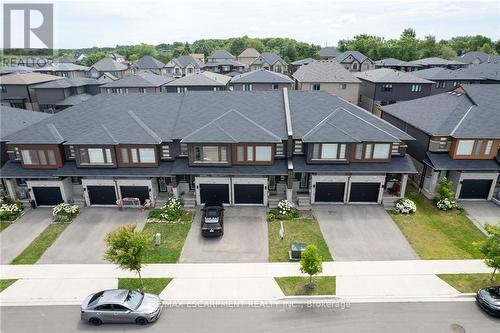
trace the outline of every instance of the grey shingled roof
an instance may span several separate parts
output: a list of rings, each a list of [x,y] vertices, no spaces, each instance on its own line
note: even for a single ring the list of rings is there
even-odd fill
[[[151,56],[147,55],[136,61],[134,65],[139,69],[160,69],[164,67],[165,65],[164,63],[158,60]]]
[[[76,105],[82,102],[86,101],[92,97],[93,97],[93,95],[87,94],[76,94],[78,95],[73,95],[68,97],[63,100],[56,103],[57,106],[71,106]]]
[[[433,82],[416,76],[408,72],[398,71],[393,69],[385,68],[379,68],[377,69],[355,73],[353,75],[360,79],[376,83],[411,83],[432,84]]]
[[[252,65],[257,65],[265,63],[267,63],[272,66],[273,65],[278,62],[282,62],[283,64],[287,64],[286,63],[278,54],[271,52],[265,52],[258,56],[252,63]]]
[[[88,71],[90,68],[86,66],[79,65],[72,63],[64,63],[60,62],[58,63],[54,63],[50,65],[43,67],[38,68],[33,70],[34,71],[47,72],[53,72],[74,71]]]
[[[261,54],[254,48],[247,48],[237,57],[242,58],[254,58],[259,56]]]
[[[223,65],[233,66],[238,67],[242,67],[246,66],[242,63],[232,59],[221,59],[223,60],[214,61],[210,61],[204,64],[203,67],[217,67]]]
[[[321,49],[320,48],[319,55],[320,57],[325,58],[334,58],[340,54],[342,53],[335,47],[325,47]]]
[[[349,56],[351,56],[355,59],[361,63],[368,59],[369,60],[371,61],[367,56],[358,51],[346,51],[340,54],[335,57],[335,60],[341,63],[345,61]]]
[[[430,58],[425,58],[412,61],[411,62],[411,63],[423,65],[446,66],[447,65],[465,65],[465,63],[460,61],[453,60],[449,60],[437,57],[428,57]]]
[[[292,62],[291,65],[296,66],[306,65],[317,60],[313,59],[314,58],[305,58],[303,59],[302,59]]]
[[[211,59],[236,59],[236,57],[227,51],[225,50],[216,50],[209,56],[208,57],[209,61]]]
[[[397,66],[404,67],[402,66],[411,67],[421,67],[422,65],[417,64],[410,62],[404,61],[394,58],[385,58],[387,59],[382,59],[374,62],[375,65],[382,67],[399,67]]]
[[[175,79],[172,77],[154,74],[149,72],[140,72],[140,73],[129,75],[115,81],[105,84],[100,87],[105,88],[115,88],[138,87],[145,87],[143,88],[152,87],[159,87]]]
[[[29,85],[63,79],[59,76],[51,75],[47,74],[32,72],[21,72],[17,73],[13,73],[5,75],[0,76],[0,84],[7,85]]]
[[[274,72],[264,69],[259,69],[234,76],[231,80],[231,84],[250,83],[283,83],[287,84],[294,83],[292,79],[286,75],[279,73]]]
[[[292,76],[299,82],[324,83],[334,82],[345,83],[360,83],[361,81],[353,75],[354,74],[346,69],[336,61],[315,61],[309,64],[301,66]]]
[[[219,86],[224,87],[230,81],[231,77],[224,75],[215,73],[205,72],[190,74],[167,83],[166,86]]]
[[[500,59],[491,62],[487,62],[465,68],[460,69],[456,70],[466,75],[475,76],[483,78],[488,80],[499,81],[500,83]]]
[[[427,164],[436,170],[447,170],[470,171],[500,171],[500,164],[495,160],[456,160],[452,159],[449,153],[439,153],[427,152],[426,157],[423,162]]]
[[[478,84],[474,85],[463,85],[464,93],[450,92],[398,103],[381,107],[383,111],[431,135],[438,136],[452,136],[458,138],[500,138],[500,85],[487,85]]]
[[[124,71],[128,68],[127,66],[120,63],[111,58],[107,57],[100,60],[91,66],[91,68],[94,68],[99,71],[102,72]]]
[[[288,137],[282,91],[236,92],[222,91],[220,92],[191,92],[176,94],[99,94],[86,101],[58,113],[8,137],[12,143],[111,144],[157,144],[163,141],[178,140],[228,140],[272,141],[283,140]],[[319,125],[337,109],[345,109],[350,118],[348,123],[339,118],[338,126],[344,129],[352,138],[359,138],[371,135],[380,141],[412,140],[409,135],[362,109],[326,92],[320,91],[288,91],[294,138],[299,139]],[[332,128],[330,135],[333,136],[338,130]]]
[[[86,86],[89,85],[101,85],[96,79],[88,78],[66,78],[64,77],[59,80],[55,80],[33,86],[33,88],[38,89],[55,89]]]
[[[478,51],[472,51],[463,54],[455,59],[455,60],[466,63],[472,63],[473,60],[477,58],[482,62],[489,62],[497,60],[500,60],[500,56],[496,55],[492,55],[484,52]]]
[[[169,68],[173,67],[177,65],[182,68],[186,68],[189,64],[193,65],[194,68],[201,68],[205,65],[203,63],[194,58],[190,55],[182,55],[178,57],[171,60],[165,67]]]
[[[0,140],[2,140],[6,137],[14,133],[27,127],[51,116],[51,114],[10,107],[2,105],[0,108]]]
[[[432,67],[434,68],[425,69],[412,72],[412,74],[421,78],[434,81],[435,80],[485,80],[477,74],[467,71],[457,70],[452,70],[447,68],[439,67]]]

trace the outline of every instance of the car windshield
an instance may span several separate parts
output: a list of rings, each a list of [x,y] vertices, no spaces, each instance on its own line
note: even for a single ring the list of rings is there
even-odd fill
[[[144,295],[141,293],[133,290],[129,290],[127,295],[124,301],[124,304],[127,308],[136,310],[140,305],[142,302]]]
[[[218,210],[214,209],[207,209],[206,212],[205,216],[208,218],[214,218],[219,217]]]

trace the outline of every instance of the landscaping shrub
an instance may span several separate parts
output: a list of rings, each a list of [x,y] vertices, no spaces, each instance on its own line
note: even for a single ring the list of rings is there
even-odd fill
[[[21,202],[12,199],[4,193],[0,194],[0,221],[13,221],[17,219],[21,214],[23,208]]]
[[[165,204],[162,208],[156,209],[149,212],[148,217],[149,219],[167,222],[177,221],[182,219],[182,217],[188,212],[182,208],[180,199],[170,198]]]
[[[437,190],[439,194],[433,199],[438,209],[445,211],[458,207],[457,206],[455,198],[455,193],[453,189],[453,183],[445,177],[439,181]]]
[[[78,206],[67,203],[61,203],[59,204],[53,208],[53,213],[54,221],[57,222],[61,222],[66,223],[72,221],[78,214],[80,210]]]
[[[404,198],[400,198],[402,199],[398,199],[395,203],[395,209],[398,213],[405,214],[411,214],[416,212],[416,205],[412,200]]]
[[[267,220],[270,222],[276,220],[274,219],[289,220],[295,219],[300,217],[300,215],[297,209],[293,207],[292,203],[286,200],[280,200],[278,204],[278,207],[276,208],[271,209],[268,213]]]

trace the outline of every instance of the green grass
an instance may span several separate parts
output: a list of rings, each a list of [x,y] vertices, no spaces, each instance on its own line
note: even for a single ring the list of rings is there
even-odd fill
[[[313,282],[317,287],[313,290],[309,290],[304,287],[309,283],[309,277],[287,277],[275,278],[276,281],[285,295],[287,296],[310,295],[335,295],[336,289],[336,278],[333,276],[324,276],[320,277],[314,277]]]
[[[4,221],[0,221],[0,231],[2,231],[7,228],[7,227],[11,225],[11,222]]]
[[[155,294],[160,294],[163,290],[170,282],[173,279],[169,278],[143,278],[144,288],[144,292]],[[123,289],[131,289],[136,290],[140,289],[140,280],[137,278],[118,278],[118,288]]]
[[[462,293],[471,293],[476,292],[480,289],[486,287],[500,284],[500,275],[496,274],[493,281],[490,280],[492,274],[481,274],[442,274],[438,275],[440,278]]]
[[[57,238],[65,229],[69,224],[63,223],[52,223],[36,238],[32,242],[24,251],[11,262],[11,264],[35,264],[43,254],[53,243]]]
[[[417,205],[417,209],[416,213],[409,215],[398,214],[393,211],[388,212],[419,256],[423,259],[475,259],[482,258],[482,255],[477,247],[472,243],[486,239],[485,235],[470,221],[465,212],[460,210],[442,211],[436,208],[433,203],[422,195],[417,193],[414,188],[409,186],[406,197],[414,201]]]
[[[191,223],[163,223],[147,222],[143,230],[152,233],[154,236],[157,232],[161,234],[161,243],[158,247],[153,244],[146,250],[144,257],[144,263],[176,263],[178,260],[191,225]]]
[[[18,280],[16,279],[0,279],[0,292],[1,292],[7,288],[15,282]]]
[[[279,236],[280,225],[280,221],[276,220],[268,223],[269,255],[269,262],[285,262],[289,261],[289,253],[290,247],[292,242],[302,243],[306,243],[309,245],[315,245],[318,249],[319,254],[321,255],[324,261],[329,261],[333,260],[327,245],[324,239],[317,221],[311,218],[304,218],[295,220],[283,221],[284,227],[284,238],[282,241]]]

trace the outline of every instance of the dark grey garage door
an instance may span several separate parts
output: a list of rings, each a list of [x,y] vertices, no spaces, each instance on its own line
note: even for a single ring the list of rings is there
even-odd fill
[[[486,180],[472,179],[470,180],[463,180],[461,190],[459,196],[460,199],[487,199],[492,185],[492,180]]]
[[[315,185],[315,202],[343,202],[344,200],[345,183],[341,182],[317,182]]]
[[[378,198],[380,189],[380,183],[351,183],[351,187],[349,199],[349,202],[378,202]]]
[[[264,204],[264,185],[260,184],[234,184],[234,198],[235,204]]]
[[[91,205],[116,205],[117,198],[116,197],[115,186],[87,186],[87,190],[89,199]]]
[[[59,187],[32,187],[33,194],[34,194],[37,205],[48,206],[53,206],[63,202],[62,195]]]
[[[150,199],[149,190],[148,186],[120,186],[121,198],[138,198],[143,205],[146,199]]]
[[[200,196],[200,200],[202,204],[207,203],[225,203],[229,204],[229,184],[200,184],[199,186]]]

